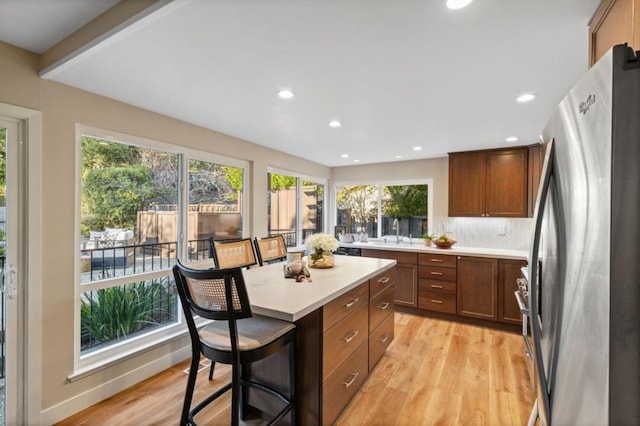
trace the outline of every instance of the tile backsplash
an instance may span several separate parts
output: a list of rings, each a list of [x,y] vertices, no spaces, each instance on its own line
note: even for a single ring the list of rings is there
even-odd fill
[[[528,250],[532,231],[533,219],[529,218],[481,218],[459,217],[434,217],[432,231],[436,236],[446,232],[451,238],[457,241],[457,245],[467,247],[477,247],[522,250]]]

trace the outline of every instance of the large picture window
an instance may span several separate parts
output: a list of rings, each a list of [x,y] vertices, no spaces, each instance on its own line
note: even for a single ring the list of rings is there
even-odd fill
[[[336,185],[336,225],[344,228],[346,233],[365,234],[371,238],[383,238],[397,235],[416,238],[428,233],[430,228],[430,196],[429,189],[430,181],[422,183],[382,184],[362,184]]]
[[[79,209],[78,328],[76,367],[82,367],[155,342],[181,331],[179,304],[171,269],[177,259],[187,262],[209,258],[208,240],[243,236],[242,193],[245,165],[208,160],[206,153],[181,152],[153,141],[143,141],[122,134],[119,138],[103,136],[99,129],[90,129],[80,135]],[[189,181],[183,195],[180,182]]]

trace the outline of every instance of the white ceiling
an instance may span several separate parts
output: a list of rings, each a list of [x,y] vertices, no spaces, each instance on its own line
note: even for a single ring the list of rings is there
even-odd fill
[[[601,0],[476,0],[465,9],[451,11],[444,6],[445,0],[176,0],[47,73],[44,77],[327,165],[334,166],[394,161],[443,156],[448,152],[510,145],[504,138],[518,136],[520,145],[534,143],[555,106],[587,67],[588,22]],[[0,30],[0,39],[40,53],[59,39],[115,2],[104,0],[3,0],[0,12],[15,26]],[[527,104],[517,104],[514,99],[524,92],[535,92],[538,98]],[[37,14],[14,16],[23,4],[37,4]],[[280,100],[275,93],[286,87],[297,94],[292,100]],[[327,125],[332,118],[344,124],[335,130]],[[422,146],[422,152],[412,151],[413,146]],[[47,18],[33,26],[38,16]]]

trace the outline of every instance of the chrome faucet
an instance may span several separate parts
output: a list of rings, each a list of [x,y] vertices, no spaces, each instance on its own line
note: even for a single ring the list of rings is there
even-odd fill
[[[396,244],[399,244],[400,240],[400,238],[399,231],[400,233],[398,220],[396,217],[393,222],[392,229],[396,231]]]

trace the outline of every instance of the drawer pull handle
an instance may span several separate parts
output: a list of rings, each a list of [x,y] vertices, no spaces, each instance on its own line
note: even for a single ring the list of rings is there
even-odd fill
[[[378,283],[383,284],[387,284],[385,283],[389,282],[390,278],[388,277],[383,277],[378,280]]]
[[[352,298],[349,302],[345,304],[345,307],[348,308],[352,306],[359,301],[359,298]]]
[[[382,310],[383,310],[387,309],[390,305],[390,303],[388,302],[386,302],[379,305],[379,309]]]
[[[382,343],[384,343],[389,339],[389,335],[385,335],[377,342]]]
[[[433,259],[430,259],[431,262],[440,263],[441,263],[444,261],[440,259],[431,258]]]
[[[430,285],[433,289],[434,288],[442,289],[444,287],[441,285],[436,285],[432,284]]]
[[[433,303],[440,304],[444,303],[440,300],[436,300],[432,299],[430,301]]]
[[[441,272],[435,272],[433,271],[429,273],[432,275],[442,276],[444,274]]]
[[[351,342],[359,333],[359,331],[355,330],[347,337],[343,338],[344,342],[347,343]]]
[[[359,374],[358,372],[354,372],[350,374],[351,378],[351,379],[346,382],[342,382],[345,387],[345,389],[351,386],[355,381]]]

